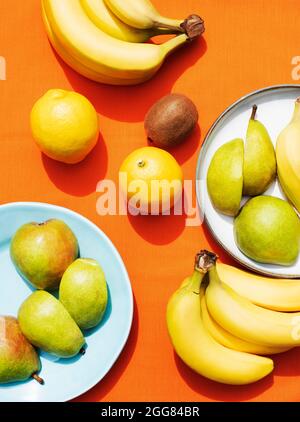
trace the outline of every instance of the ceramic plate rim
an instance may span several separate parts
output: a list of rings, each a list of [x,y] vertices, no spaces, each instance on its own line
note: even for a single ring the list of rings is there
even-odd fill
[[[238,257],[227,247],[222,242],[211,226],[206,217],[205,211],[203,212],[201,207],[202,203],[200,191],[200,174],[202,163],[205,157],[205,149],[208,144],[213,133],[226,116],[244,102],[254,96],[272,91],[280,90],[287,91],[296,89],[300,89],[300,84],[278,84],[255,90],[241,97],[230,105],[221,113],[210,127],[203,141],[197,162],[196,173],[196,194],[198,207],[203,221],[206,225],[215,240],[221,248],[243,267],[262,275],[277,278],[284,278],[291,279],[300,278],[300,274],[279,274],[271,271],[258,268],[242,260]]]
[[[67,402],[76,398],[86,393],[98,384],[110,371],[120,356],[126,344],[130,334],[132,326],[134,313],[133,291],[128,273],[126,267],[120,254],[117,249],[107,235],[95,224],[86,217],[70,209],[58,205],[40,202],[26,202],[21,201],[19,202],[13,202],[2,204],[0,206],[0,210],[4,208],[6,209],[22,207],[25,208],[31,208],[33,207],[42,209],[46,207],[50,209],[61,211],[80,220],[85,224],[87,224],[105,240],[110,247],[115,257],[120,264],[126,285],[128,289],[128,296],[130,312],[128,316],[128,326],[125,332],[125,329],[117,351],[111,356],[110,363],[108,364],[104,374],[99,377],[98,375],[77,394],[66,395],[63,400],[59,400],[58,402]]]

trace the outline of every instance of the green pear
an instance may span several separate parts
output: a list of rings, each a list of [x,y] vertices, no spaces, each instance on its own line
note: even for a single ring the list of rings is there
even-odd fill
[[[42,384],[43,380],[37,375],[41,368],[40,360],[36,351],[32,345],[30,344],[21,331],[18,322],[16,318],[7,316],[0,316],[0,384],[15,382],[24,381],[32,377]]]
[[[214,207],[222,213],[230,216],[234,216],[238,213],[242,196],[243,182],[243,171],[244,149],[244,144],[242,139],[235,139],[221,146],[216,152],[211,161],[207,177],[207,185],[209,194]]]
[[[269,196],[259,196],[249,200],[236,218],[234,224],[234,231],[236,242],[240,250],[251,259],[261,263],[275,264],[288,266],[293,264],[296,260],[299,254],[300,236],[300,221],[291,205],[287,202],[281,199]]]
[[[77,324],[82,329],[87,329],[95,327],[101,322],[107,306],[108,296],[107,286],[104,273],[97,261],[90,259],[76,259],[69,267],[64,274],[61,281],[59,293],[59,298]]]
[[[60,302],[56,298],[46,291],[37,291],[32,294],[24,301],[19,310],[18,317],[21,330],[27,339],[35,346],[49,353],[62,358],[69,358],[78,354],[82,348],[85,342],[83,335],[79,328],[68,312]]]
[[[22,226],[15,234],[11,242],[10,252],[13,261],[20,274],[36,288],[39,289],[54,290],[58,288],[62,276],[67,268],[78,256],[78,243],[74,234],[71,230],[63,221],[53,219],[40,224],[36,223],[29,223]]]
[[[253,108],[247,131],[244,158],[244,175],[243,194],[249,196],[255,196],[263,194],[276,177],[276,157],[274,147],[267,130],[262,123],[255,119],[258,106],[254,105]]]

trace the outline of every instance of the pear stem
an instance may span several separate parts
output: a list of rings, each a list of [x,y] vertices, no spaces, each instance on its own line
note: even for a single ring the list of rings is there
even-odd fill
[[[298,99],[297,97],[295,104],[295,108],[292,121],[296,120],[299,121],[300,117],[300,96]]]
[[[82,347],[79,352],[82,356],[84,356],[86,352],[85,348],[83,347]]]
[[[252,112],[250,120],[255,120],[258,107],[256,106],[258,105],[254,105],[252,109]]]
[[[39,384],[44,385],[44,380],[35,373],[35,374],[32,375],[32,378],[38,382]]]

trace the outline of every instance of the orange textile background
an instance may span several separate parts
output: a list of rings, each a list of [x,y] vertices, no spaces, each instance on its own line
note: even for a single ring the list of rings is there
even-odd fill
[[[121,357],[107,376],[97,386],[77,400],[84,401],[230,401],[258,400],[283,401],[300,400],[300,354],[294,350],[276,358],[275,370],[272,375],[254,385],[243,387],[223,386],[207,380],[193,373],[175,356],[168,338],[165,321],[166,300],[191,271],[194,255],[199,249],[208,248],[217,252],[223,261],[233,262],[215,243],[205,227],[185,227],[185,217],[157,217],[97,216],[96,203],[99,196],[96,192],[97,182],[105,178],[117,180],[119,167],[126,155],[135,149],[147,145],[143,125],[144,115],[153,102],[169,92],[181,92],[189,96],[198,106],[200,118],[200,129],[182,146],[173,151],[182,166],[186,179],[194,179],[197,159],[203,137],[212,123],[225,108],[241,96],[253,90],[274,84],[292,83],[292,57],[300,55],[299,36],[300,9],[298,0],[152,0],[162,14],[175,17],[184,17],[193,12],[200,14],[205,20],[207,29],[203,39],[179,51],[171,57],[153,80],[139,87],[110,87],[88,81],[67,67],[55,54],[49,44],[42,24],[39,0],[0,0],[0,55],[5,58],[7,65],[7,81],[0,81],[0,203],[19,201],[36,201],[57,204],[79,212],[94,222],[112,239],[123,258],[131,280],[135,298],[135,315],[131,335]],[[49,88],[73,89],[85,95],[92,101],[100,115],[101,127],[101,139],[95,151],[82,163],[73,167],[62,165],[42,156],[32,140],[29,125],[29,113],[34,102]]]

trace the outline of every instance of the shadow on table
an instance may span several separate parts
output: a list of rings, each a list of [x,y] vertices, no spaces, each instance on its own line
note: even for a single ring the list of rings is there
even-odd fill
[[[199,124],[198,124],[195,129],[192,133],[181,145],[175,146],[171,148],[163,148],[165,149],[177,160],[179,164],[183,164],[185,162],[191,157],[192,157],[197,150],[200,144],[201,134],[201,132]],[[152,142],[148,141],[148,145],[151,146],[155,146]]]
[[[91,81],[74,71],[54,52],[66,76],[74,90],[86,96],[92,102],[99,113],[112,119],[125,122],[133,122],[142,121],[150,106],[164,95],[168,94],[177,80],[187,69],[195,64],[206,51],[207,47],[205,39],[202,37],[189,45],[184,46],[180,49],[168,57],[165,63],[154,78],[149,81],[137,86],[112,86],[101,84]]]
[[[275,366],[274,375],[285,376],[300,376],[300,348],[295,348],[282,354],[275,355],[273,358]]]
[[[70,195],[81,197],[86,196],[96,191],[97,182],[105,178],[108,166],[108,155],[106,146],[103,137],[99,134],[99,139],[97,144],[93,151],[80,163],[73,165],[66,164],[53,160],[42,154],[42,159],[44,167],[50,179],[58,189]]]
[[[154,216],[149,215],[143,216],[142,215],[134,216],[128,214],[128,219],[133,228],[143,239],[149,243],[156,245],[165,245],[170,243],[177,239],[183,231],[185,227],[185,221],[186,217],[185,215],[179,216],[172,215],[168,216]]]
[[[209,249],[213,252],[216,253],[222,262],[226,262],[229,265],[233,265],[238,268],[242,268],[219,244],[214,238],[208,227],[204,221],[201,227],[206,240],[209,245]]]
[[[119,380],[123,374],[130,362],[135,350],[137,342],[139,326],[139,317],[138,310],[135,298],[134,299],[134,313],[133,322],[130,334],[127,342],[120,356],[112,368],[106,376],[93,388],[83,395],[76,399],[76,401],[99,401],[103,399],[111,390]]]
[[[188,217],[185,211],[185,204],[189,203],[186,192],[183,191],[183,194],[181,199],[182,203],[182,215],[174,215],[174,210],[170,210],[170,215],[139,215],[135,216],[128,212],[128,219],[134,230],[147,242],[156,245],[166,245],[171,243],[179,237],[186,227],[186,221]]]

